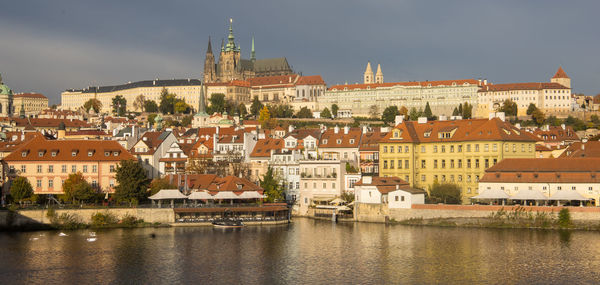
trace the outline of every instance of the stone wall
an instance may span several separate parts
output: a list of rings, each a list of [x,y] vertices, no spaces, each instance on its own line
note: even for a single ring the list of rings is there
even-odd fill
[[[55,212],[57,216],[65,213],[76,216],[83,223],[90,223],[92,215],[99,212],[104,213],[111,213],[120,219],[128,215],[142,219],[146,222],[155,223],[172,223],[175,221],[175,217],[173,209],[166,208],[162,209],[154,208],[149,209],[143,208],[121,208],[117,209],[56,209]],[[9,211],[0,211],[0,226],[8,227],[13,226],[22,226],[30,224],[50,224],[50,220],[47,216],[47,209],[40,210],[22,210],[11,214]]]
[[[391,220],[400,221],[412,219],[460,218],[484,218],[489,217],[501,209],[505,211],[513,211],[518,206],[498,206],[476,205],[435,205],[431,204],[413,205],[411,209],[388,209],[386,205],[376,204],[367,204],[357,203],[355,206],[355,217],[358,221],[373,222],[386,222],[386,217]],[[572,220],[587,221],[600,221],[600,207],[565,207],[569,209]],[[552,212],[558,215],[558,213],[563,207],[524,206],[525,211],[540,212]]]

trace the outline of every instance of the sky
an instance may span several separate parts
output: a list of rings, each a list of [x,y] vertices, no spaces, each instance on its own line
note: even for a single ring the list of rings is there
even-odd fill
[[[386,82],[422,80],[443,80],[473,78],[485,78],[494,83],[531,82],[548,82],[560,65],[572,79],[573,92],[594,95],[600,93],[600,57],[598,53],[600,45],[597,15],[600,10],[600,1],[510,1],[474,1],[330,0],[185,1],[181,0],[155,1],[18,0],[0,3],[0,71],[5,83],[15,92],[39,92],[47,96],[52,104],[60,104],[60,93],[66,89],[121,84],[131,81],[180,78],[201,78],[203,71],[204,59],[209,35],[215,50],[226,37],[229,21],[232,17],[236,42],[241,46],[243,58],[250,58],[251,37],[255,36],[256,58],[286,57],[294,70],[305,75],[320,74],[328,85],[362,82],[363,74],[368,60],[374,66],[381,64]]]

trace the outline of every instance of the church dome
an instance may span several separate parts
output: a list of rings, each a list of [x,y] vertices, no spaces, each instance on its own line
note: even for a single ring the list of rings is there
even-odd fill
[[[1,74],[0,76],[0,95],[12,95],[13,93],[12,91],[7,85],[3,84]]]

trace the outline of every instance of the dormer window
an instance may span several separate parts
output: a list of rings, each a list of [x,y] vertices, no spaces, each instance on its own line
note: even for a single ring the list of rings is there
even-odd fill
[[[51,154],[52,157],[56,157],[58,151],[52,151]]]
[[[72,150],[72,155],[73,157],[77,155],[78,151],[79,150]]]
[[[110,152],[109,151],[105,151],[105,156],[109,156],[110,154]]]
[[[115,157],[119,155],[119,151],[114,151],[113,153],[113,157],[114,155]]]
[[[337,144],[341,144],[342,140],[341,139],[337,139],[336,142]]]
[[[28,152],[27,151],[23,151],[22,153],[22,157],[26,157]]]
[[[242,190],[243,185],[241,184],[237,184],[237,188],[238,190]]]
[[[349,140],[350,144],[354,144],[355,140],[353,139],[351,139]]]
[[[39,152],[38,150],[38,156],[41,157],[45,154],[45,151],[44,150],[40,150]]]
[[[328,142],[327,138],[326,140],[325,138],[323,141],[323,144],[327,144]]]
[[[90,157],[94,154],[94,150],[88,150],[88,157]]]

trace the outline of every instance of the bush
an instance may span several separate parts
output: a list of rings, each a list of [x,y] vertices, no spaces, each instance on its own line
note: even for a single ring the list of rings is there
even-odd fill
[[[113,214],[109,213],[95,213],[91,218],[91,225],[95,227],[100,227],[118,223],[118,219]]]
[[[57,219],[52,223],[59,228],[64,229],[77,229],[84,228],[85,224],[81,223],[79,218],[77,215],[73,214],[64,213],[60,215],[59,215]]]
[[[429,201],[432,203],[456,204],[460,204],[462,201],[462,194],[459,185],[447,183],[439,184],[436,181],[430,189],[429,194]]]
[[[571,219],[569,209],[565,208],[564,208],[562,209],[561,209],[558,215],[558,219],[559,227],[564,228],[570,227],[572,222]]]
[[[139,219],[136,217],[128,214],[124,216],[119,223],[122,225],[127,226],[133,226],[144,223],[144,221],[143,219]]]

